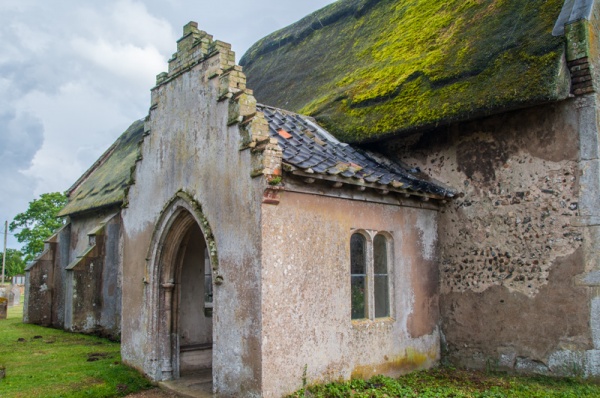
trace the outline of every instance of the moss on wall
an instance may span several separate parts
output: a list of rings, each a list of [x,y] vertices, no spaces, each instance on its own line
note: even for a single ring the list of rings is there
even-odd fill
[[[563,0],[447,0],[343,0],[332,4],[263,39],[250,48],[240,62],[244,67],[249,87],[253,89],[258,101],[313,116],[341,139],[354,142],[367,141],[386,135],[497,112],[502,110],[562,99],[568,95],[569,83],[563,66],[564,38],[551,36],[551,32],[562,6]]]
[[[64,216],[105,207],[119,205],[123,202],[125,189],[130,183],[131,168],[135,165],[138,155],[138,144],[142,137],[144,129],[144,120],[138,120],[131,125],[117,140],[92,168],[86,172],[87,176],[69,195],[69,202],[58,215]]]

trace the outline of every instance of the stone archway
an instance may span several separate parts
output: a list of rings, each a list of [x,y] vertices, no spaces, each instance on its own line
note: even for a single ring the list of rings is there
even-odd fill
[[[213,327],[212,322],[212,286],[220,280],[217,274],[216,248],[211,229],[198,204],[187,194],[180,192],[164,209],[156,226],[153,242],[148,258],[149,262],[147,282],[150,286],[149,309],[151,315],[157,380],[168,380],[177,379],[183,374],[201,369],[210,369],[212,362]]]

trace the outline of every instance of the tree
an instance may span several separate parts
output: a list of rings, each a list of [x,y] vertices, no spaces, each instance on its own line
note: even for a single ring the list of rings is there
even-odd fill
[[[29,262],[42,253],[44,246],[44,241],[50,237],[54,232],[64,224],[64,220],[57,218],[58,211],[66,204],[67,200],[66,196],[59,192],[41,194],[39,199],[35,199],[29,203],[29,207],[25,212],[17,214],[10,224],[9,228],[11,232],[20,229],[15,235],[18,241],[25,244],[23,247],[24,261]]]
[[[6,251],[5,277],[10,278],[16,275],[23,274],[25,269],[26,263],[23,257],[23,253],[19,250],[7,248]],[[0,251],[0,263],[2,258],[3,253]],[[1,271],[1,262],[0,264],[0,273]]]

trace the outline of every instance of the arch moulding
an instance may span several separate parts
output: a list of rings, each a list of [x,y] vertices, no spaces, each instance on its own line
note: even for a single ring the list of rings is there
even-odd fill
[[[223,278],[218,272],[218,262],[217,247],[212,230],[200,204],[188,193],[182,190],[169,200],[163,208],[155,226],[146,259],[146,265],[144,282],[146,286],[147,312],[150,318],[149,323],[154,354],[154,380],[169,380],[178,377],[179,371],[178,367],[179,357],[178,343],[173,336],[176,327],[173,323],[175,307],[173,294],[177,277],[178,266],[182,259],[180,247],[186,235],[194,223],[198,225],[204,237],[208,251],[215,285],[219,285],[223,282]]]

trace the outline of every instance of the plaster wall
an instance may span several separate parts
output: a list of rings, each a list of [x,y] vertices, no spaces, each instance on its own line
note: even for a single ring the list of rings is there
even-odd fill
[[[64,318],[65,312],[65,304],[66,300],[65,296],[66,274],[65,268],[67,267],[69,260],[70,232],[70,226],[57,230],[57,244],[55,248],[56,251],[54,261],[54,265],[52,295],[52,326],[58,328],[64,328],[65,322]]]
[[[104,330],[109,332],[110,337],[116,338],[120,338],[121,314],[122,276],[121,272],[122,268],[122,256],[121,252],[122,242],[121,231],[122,227],[119,217],[106,225],[105,232],[105,244],[104,263],[102,269],[102,283],[101,292],[102,301],[100,317],[100,324]]]
[[[451,126],[384,143],[378,148],[460,190],[459,197],[447,205],[440,216],[441,294],[440,298],[445,350],[448,359],[460,365],[480,368],[492,365],[500,368],[545,373],[579,369],[585,373],[596,373],[588,357],[594,349],[590,327],[594,314],[590,310],[590,288],[580,281],[588,269],[585,244],[590,229],[581,223],[582,209],[589,208],[586,202],[595,196],[583,193],[581,181],[587,172],[581,170],[580,151],[587,144],[580,140],[580,132],[588,126],[594,128],[590,138],[597,135],[595,113],[576,99],[555,104],[527,109]]]
[[[64,317],[65,299],[64,295],[65,269],[69,256],[70,225],[68,223],[46,241],[44,250],[41,255],[30,264],[26,270],[24,313],[23,319],[25,323],[31,323],[60,328],[64,327]]]
[[[163,364],[159,362],[156,337],[158,317],[166,315],[154,313],[159,286],[165,281],[157,281],[159,273],[151,269],[154,259],[149,255],[157,222],[166,205],[178,192],[185,191],[201,209],[214,236],[218,258],[218,272],[224,282],[214,290],[213,336],[213,382],[216,392],[225,395],[253,397],[260,395],[261,376],[260,343],[260,205],[264,180],[251,178],[251,155],[249,150],[240,151],[241,134],[237,124],[228,125],[229,100],[219,101],[219,79],[213,72],[222,62],[220,52],[153,89],[153,103],[146,127],[148,131],[141,146],[140,157],[133,176],[135,184],[130,187],[127,208],[123,210],[124,233],[123,284],[129,287],[123,292],[122,356],[127,363],[143,371],[155,380],[163,380]],[[156,264],[159,270],[165,264]]]
[[[61,269],[64,274],[64,328],[73,331],[98,334],[114,339],[119,339],[120,333],[121,293],[121,255],[120,250],[121,242],[121,221],[118,213],[114,218],[115,211],[97,212],[75,217],[71,217],[69,262]]]
[[[104,212],[99,212],[97,213],[91,213],[73,217],[70,217],[71,229],[70,240],[69,263],[71,263],[83,254],[90,246],[90,240],[88,234],[94,230],[109,214]]]
[[[262,232],[263,264],[262,280],[263,390],[265,397],[279,397],[302,387],[303,377],[309,383],[322,382],[381,374],[394,375],[435,365],[440,357],[438,294],[437,211],[372,203],[285,191],[278,205],[263,204]],[[350,237],[355,229],[388,233],[392,237],[391,294],[391,317],[372,320],[351,320],[350,267]]]
[[[54,266],[54,260],[50,253],[45,252],[46,256],[41,257],[36,260],[34,264],[26,269],[25,295],[23,321],[26,323],[31,323],[46,326],[52,326],[52,298],[51,291]]]

